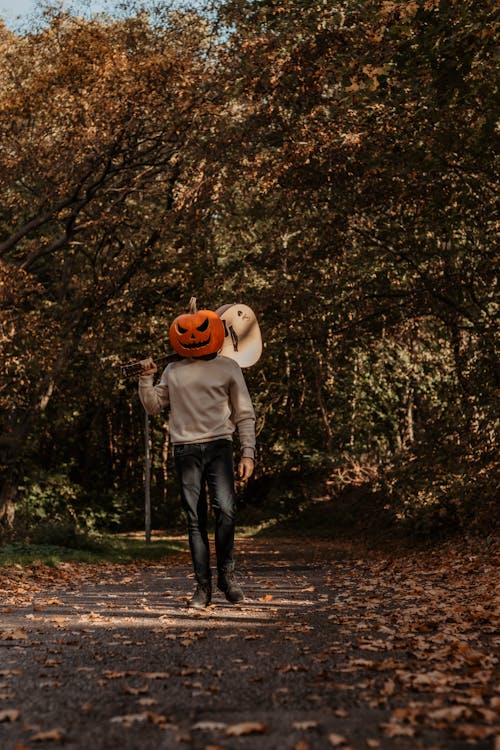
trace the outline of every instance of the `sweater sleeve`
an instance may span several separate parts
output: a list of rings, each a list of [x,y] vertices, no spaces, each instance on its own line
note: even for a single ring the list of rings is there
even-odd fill
[[[255,458],[255,415],[249,392],[240,367],[235,362],[234,373],[230,386],[230,399],[232,411],[232,420],[237,427],[242,457],[246,457]]]
[[[169,395],[166,374],[166,369],[165,369],[158,384],[154,387],[153,382],[153,376],[139,376],[139,397],[146,412],[151,415],[158,414],[164,408],[169,405]]]

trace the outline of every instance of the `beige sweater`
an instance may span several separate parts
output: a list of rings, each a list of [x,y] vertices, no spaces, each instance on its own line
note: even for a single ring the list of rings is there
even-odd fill
[[[163,372],[158,384],[153,386],[153,376],[140,376],[139,381],[139,397],[147,413],[153,415],[158,413],[165,407],[170,407],[169,426],[171,443],[175,444],[198,443],[221,438],[230,439],[237,427],[242,456],[255,457],[255,416],[249,393],[240,367],[235,361],[220,355],[211,360],[183,359],[169,364]]]

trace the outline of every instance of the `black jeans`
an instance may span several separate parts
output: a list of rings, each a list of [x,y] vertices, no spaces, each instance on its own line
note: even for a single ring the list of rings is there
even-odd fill
[[[232,442],[226,439],[220,439],[212,441],[194,444],[174,445],[175,465],[179,481],[182,506],[187,514],[189,541],[195,575],[198,580],[206,580],[211,577],[210,566],[210,553],[207,526],[208,513],[206,489],[207,485],[215,520],[215,544],[218,573],[234,569],[233,551],[234,547],[235,511],[234,476]]]

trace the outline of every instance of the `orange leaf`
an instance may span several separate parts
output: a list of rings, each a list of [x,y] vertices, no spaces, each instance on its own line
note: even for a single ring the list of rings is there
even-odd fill
[[[23,631],[19,629],[10,630],[0,631],[0,639],[5,640],[18,640],[27,638],[27,634]]]
[[[30,738],[33,741],[42,741],[40,742],[51,741],[62,742],[65,738],[65,730],[61,728],[54,728],[54,729],[46,731],[39,732]]]

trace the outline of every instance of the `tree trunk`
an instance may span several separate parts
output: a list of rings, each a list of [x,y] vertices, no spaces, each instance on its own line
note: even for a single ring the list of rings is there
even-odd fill
[[[0,492],[0,525],[8,530],[12,529],[15,513],[15,501],[17,494],[17,483],[13,477],[8,477],[3,483]]]
[[[166,504],[167,499],[168,489],[168,457],[170,441],[169,436],[169,425],[167,421],[163,425],[164,437],[162,449],[162,454],[161,467],[162,471],[163,493],[163,500]]]

